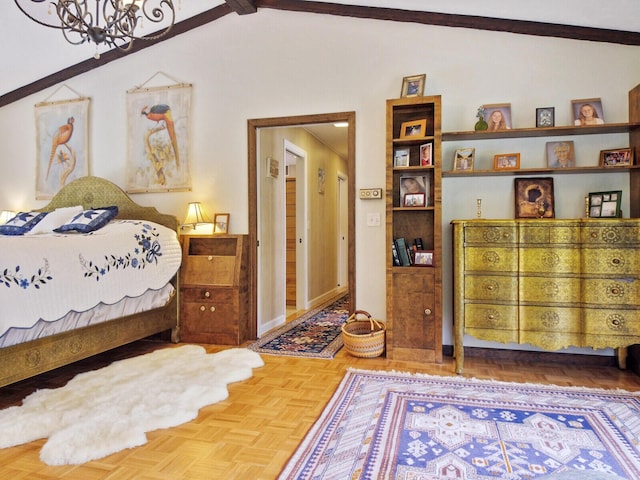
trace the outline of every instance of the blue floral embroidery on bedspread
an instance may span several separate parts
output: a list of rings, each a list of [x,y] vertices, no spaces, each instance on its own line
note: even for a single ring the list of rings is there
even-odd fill
[[[123,256],[110,254],[105,255],[104,260],[101,264],[93,261],[87,261],[81,254],[79,255],[81,264],[85,270],[84,276],[89,278],[93,277],[98,281],[113,269],[117,270],[126,268],[143,269],[150,264],[158,264],[158,257],[162,256],[160,243],[158,240],[159,234],[156,228],[146,223],[137,222],[133,225],[141,225],[141,233],[133,235],[137,245],[132,251]]]
[[[37,269],[36,273],[30,276],[28,275],[23,275],[20,271],[20,266],[18,265],[12,270],[5,268],[0,276],[0,283],[3,283],[8,289],[14,284],[19,286],[24,289],[31,287],[38,289],[49,281],[53,279],[53,277],[49,271],[49,265],[47,260],[43,259],[45,265]]]

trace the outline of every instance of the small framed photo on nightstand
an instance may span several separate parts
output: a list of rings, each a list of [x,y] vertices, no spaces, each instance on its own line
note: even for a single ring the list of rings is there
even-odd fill
[[[541,108],[536,108],[536,128],[546,128],[555,126],[555,107],[543,107]]]

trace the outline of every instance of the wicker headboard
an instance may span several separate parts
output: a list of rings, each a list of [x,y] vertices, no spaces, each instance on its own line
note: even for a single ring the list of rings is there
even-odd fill
[[[61,189],[41,211],[51,211],[57,208],[82,205],[85,209],[117,205],[119,213],[116,218],[125,219],[141,219],[150,221],[160,224],[177,231],[179,227],[178,219],[172,215],[160,213],[155,207],[147,207],[139,205],[132,200],[121,188],[109,181],[100,177],[86,176],[73,181]]]

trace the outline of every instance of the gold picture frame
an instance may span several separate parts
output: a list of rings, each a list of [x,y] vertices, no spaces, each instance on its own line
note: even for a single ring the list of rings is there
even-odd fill
[[[424,93],[424,88],[426,81],[426,74],[421,74],[419,75],[407,76],[403,78],[403,81],[401,91],[401,97],[411,97],[422,96]]]
[[[229,226],[230,214],[228,213],[216,213],[214,216],[214,225],[213,234],[227,234],[229,230]]]
[[[600,160],[599,165],[602,167],[612,167],[610,168],[627,167],[632,166],[634,162],[634,151],[630,148],[620,148],[618,149],[601,150],[600,155]]]
[[[516,170],[520,169],[520,153],[508,153],[504,154],[500,154],[494,155],[494,170]]]
[[[455,153],[453,165],[453,171],[472,171],[474,167],[475,149],[471,147],[469,148],[457,149]]]
[[[426,137],[427,119],[420,119],[418,120],[403,122],[401,125],[400,135],[400,139],[405,139],[422,138]]]

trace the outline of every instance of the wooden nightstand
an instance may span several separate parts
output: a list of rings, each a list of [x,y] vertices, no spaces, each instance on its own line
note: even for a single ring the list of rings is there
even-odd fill
[[[247,266],[248,242],[246,235],[217,235],[182,235],[183,260],[180,272],[180,309],[181,339],[186,342],[232,345],[239,345],[250,339],[248,284]]]

